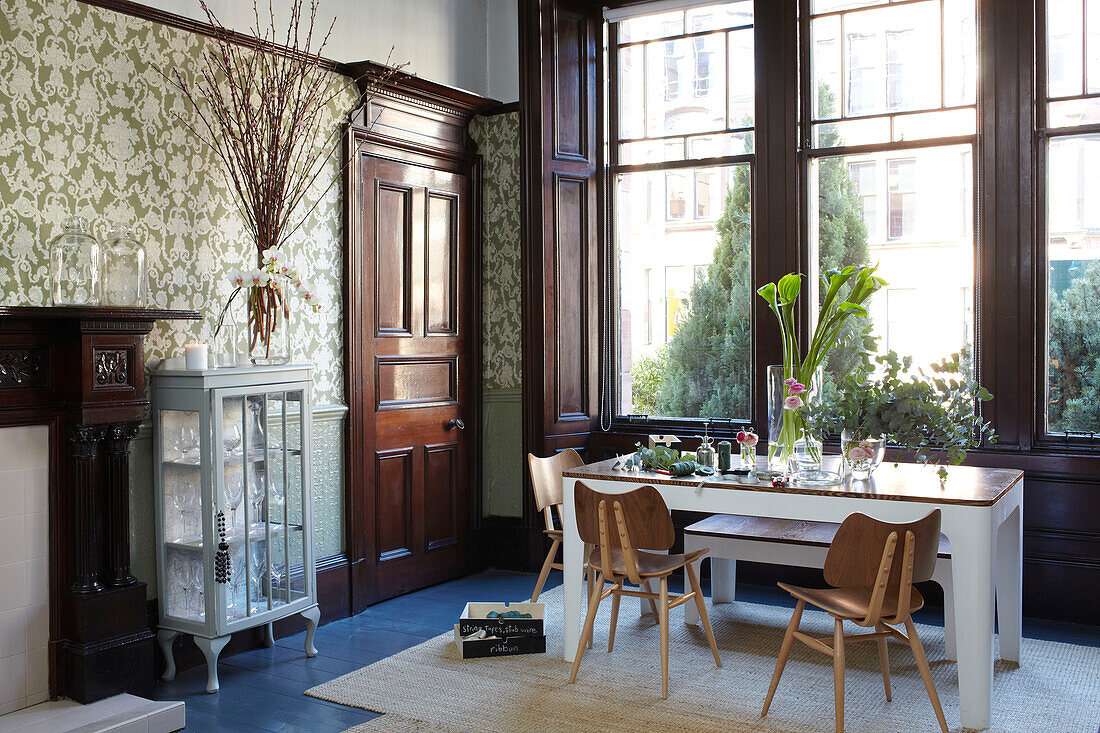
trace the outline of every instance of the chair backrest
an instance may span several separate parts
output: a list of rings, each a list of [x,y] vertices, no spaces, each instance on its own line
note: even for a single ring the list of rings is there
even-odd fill
[[[563,471],[582,466],[584,461],[574,449],[566,449],[551,456],[543,458],[528,453],[529,467],[537,509],[544,514],[548,529],[554,528],[549,508],[560,506],[562,502],[562,475]]]
[[[610,563],[613,549],[622,549],[628,576],[633,583],[640,582],[633,550],[640,549],[668,551],[675,541],[675,530],[668,507],[658,491],[652,486],[646,485],[629,492],[618,494],[605,494],[594,490],[578,480],[574,492],[578,531],[582,541],[600,547],[605,567],[600,568],[606,577],[613,576]]]
[[[940,532],[940,509],[935,509],[923,518],[910,523],[889,523],[858,513],[850,514],[840,526],[829,548],[824,567],[825,581],[835,587],[872,588],[870,622],[876,619],[886,593],[898,594],[897,618],[907,617],[912,583],[930,580],[937,560]]]

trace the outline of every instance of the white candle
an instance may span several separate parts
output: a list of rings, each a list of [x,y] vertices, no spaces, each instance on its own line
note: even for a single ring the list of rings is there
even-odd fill
[[[206,344],[197,344],[187,344],[184,346],[185,352],[185,366],[187,370],[204,370],[208,368],[208,352]]]

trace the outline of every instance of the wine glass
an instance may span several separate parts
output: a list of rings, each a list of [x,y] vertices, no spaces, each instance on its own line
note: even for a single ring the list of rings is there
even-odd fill
[[[241,586],[244,580],[244,555],[243,546],[232,556],[227,602],[227,613],[230,618],[236,618],[244,615],[246,607],[240,593]]]
[[[235,422],[223,431],[223,443],[225,451],[225,457],[230,458],[239,455],[239,451],[242,441],[242,437],[240,428]]]
[[[205,614],[205,591],[204,584],[205,580],[201,556],[198,556],[191,562],[186,571],[193,589],[190,598],[189,614],[193,617],[198,618],[202,618]]]
[[[187,480],[177,494],[181,516],[181,537],[202,534],[197,509],[199,499],[194,480]],[[197,529],[189,529],[195,525],[199,525]]]
[[[284,580],[286,576],[286,562],[276,562],[271,565],[271,573],[272,595],[274,605],[280,605],[285,603],[285,595]],[[277,594],[283,597],[276,597]]]
[[[283,517],[283,508],[286,502],[285,488],[282,484],[281,478],[275,478],[272,482],[269,499],[269,521],[281,521]],[[274,519],[270,515],[272,510],[274,513]]]
[[[241,504],[244,496],[244,484],[242,472],[236,471],[226,473],[225,482],[225,496],[227,505],[231,513],[228,535],[232,535],[235,531],[238,525],[236,517],[237,511]]]
[[[257,466],[254,470],[248,488],[248,498],[252,513],[253,523],[263,521],[262,514],[263,505],[266,493],[263,468]]]
[[[252,598],[258,600],[265,597],[267,567],[266,569],[266,551],[264,547],[260,546],[252,546],[249,560],[251,580],[251,586],[250,591]]]

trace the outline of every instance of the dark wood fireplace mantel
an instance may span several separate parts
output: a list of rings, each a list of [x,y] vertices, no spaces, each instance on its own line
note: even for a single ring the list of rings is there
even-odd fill
[[[153,636],[147,626],[145,586],[130,573],[129,490],[129,449],[149,403],[145,393],[143,341],[158,320],[199,319],[196,311],[103,307],[44,307],[0,306],[0,427],[45,424],[49,431],[49,556],[50,622],[49,673],[51,697],[64,696],[85,703],[123,692],[148,696],[153,684]]]

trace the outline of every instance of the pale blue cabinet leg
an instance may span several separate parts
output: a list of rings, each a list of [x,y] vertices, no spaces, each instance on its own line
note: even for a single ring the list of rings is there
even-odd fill
[[[195,642],[202,652],[206,660],[208,669],[208,676],[206,693],[216,693],[219,689],[219,685],[217,669],[217,664],[219,655],[230,639],[230,635],[226,635],[212,639],[195,636]]]
[[[175,639],[179,636],[179,632],[165,629],[162,629],[157,631],[157,640],[165,658],[166,662],[166,668],[161,680],[168,681],[172,681],[176,673],[176,668],[174,660],[173,645]]]
[[[318,607],[314,606],[300,613],[305,620],[307,624],[305,640],[305,650],[306,656],[311,658],[317,655],[318,651],[314,645],[314,638],[320,618],[320,612]]]

